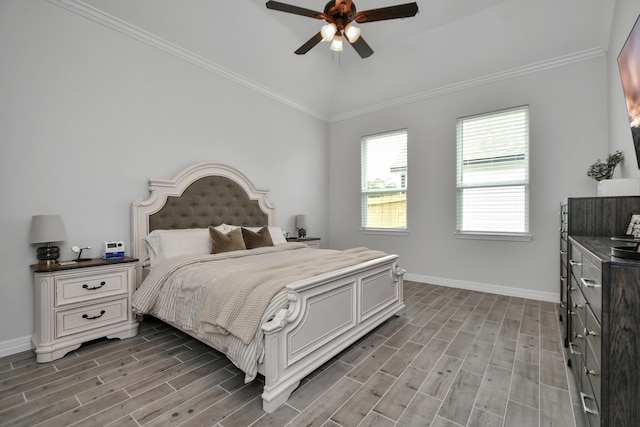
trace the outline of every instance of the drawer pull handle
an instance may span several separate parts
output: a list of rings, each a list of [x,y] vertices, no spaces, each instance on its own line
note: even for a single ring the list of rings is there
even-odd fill
[[[582,353],[578,351],[574,350],[575,345],[576,346],[573,342],[569,342],[569,345],[570,353],[574,355],[582,355]]]
[[[596,376],[597,375],[595,371],[594,370],[590,370],[586,367],[584,367],[585,374],[588,375]]]
[[[582,262],[574,261],[575,260],[570,260],[569,262],[571,266],[581,266],[582,264]]]
[[[96,316],[91,317],[87,314],[83,314],[82,318],[89,320],[94,320],[99,318],[103,316],[106,312],[105,310],[101,310],[100,314]]]
[[[570,287],[569,290],[571,292],[573,292],[577,290],[578,289],[574,287]]]
[[[584,332],[585,336],[597,336],[597,333],[594,331],[589,331],[585,328],[584,327]]]
[[[82,287],[87,290],[96,290],[102,288],[106,283],[105,281],[101,281],[99,286],[91,287],[88,286],[88,284],[84,284]]]
[[[574,308],[577,309],[581,309],[585,307],[582,304],[574,303]]]
[[[584,412],[589,414],[598,415],[598,413],[597,409],[591,409],[587,407],[586,403],[586,399],[593,399],[593,397],[581,392],[580,395]]]
[[[561,250],[560,253],[562,255],[566,255],[567,253],[567,251],[565,250]]]
[[[580,334],[578,334],[574,332],[574,338],[581,339],[583,339],[583,336]]]
[[[581,278],[581,282],[583,283],[584,287],[589,288],[601,288],[601,284],[600,286],[595,280],[591,279],[589,279]]]

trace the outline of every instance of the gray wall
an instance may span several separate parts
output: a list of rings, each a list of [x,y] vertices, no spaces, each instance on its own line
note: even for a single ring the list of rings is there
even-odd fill
[[[0,1],[0,178],[2,193],[0,208],[0,293],[0,344],[23,346],[33,332],[33,291],[30,264],[35,263],[35,247],[28,243],[29,222],[33,214],[61,213],[66,226],[67,240],[61,247],[63,258],[72,259],[71,245],[91,245],[93,249],[88,255],[101,257],[100,244],[106,240],[130,240],[130,204],[134,199],[148,197],[148,178],[171,178],[192,163],[211,161],[232,165],[246,174],[257,186],[271,189],[270,200],[277,206],[276,223],[286,230],[294,230],[294,215],[307,213],[310,235],[328,237],[328,171],[327,124],[225,79],[45,1]]]
[[[333,246],[340,248],[357,245],[368,246],[398,253],[409,278],[420,281],[550,300],[558,300],[559,204],[567,196],[595,195],[596,183],[586,176],[587,167],[606,149],[607,131],[607,67],[605,55],[592,59],[494,82],[332,124],[330,132],[330,237]],[[530,242],[516,242],[460,239],[455,238],[456,134],[456,118],[526,104],[530,105],[530,221],[533,238]],[[380,236],[364,235],[359,232],[360,210],[359,183],[360,136],[405,127],[408,131],[408,236]]]

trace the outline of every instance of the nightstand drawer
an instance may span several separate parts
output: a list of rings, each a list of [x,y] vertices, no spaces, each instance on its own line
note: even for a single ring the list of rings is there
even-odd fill
[[[55,305],[59,306],[115,295],[127,293],[127,270],[105,272],[88,275],[84,272],[78,274],[55,279],[56,300]]]
[[[94,329],[103,326],[119,322],[128,320],[128,298],[126,297],[120,299],[102,302],[81,307],[64,310],[60,310],[56,312],[56,338]]]

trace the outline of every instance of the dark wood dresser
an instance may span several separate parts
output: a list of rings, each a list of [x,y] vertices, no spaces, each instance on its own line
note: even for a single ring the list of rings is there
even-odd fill
[[[566,301],[561,318],[569,352],[569,361],[576,380],[587,426],[640,426],[640,320],[640,262],[611,256],[611,248],[629,245],[610,237],[624,235],[631,212],[640,212],[640,196],[625,197],[569,198],[565,204],[566,214],[566,265],[561,262],[561,279],[561,292],[565,292],[560,301]],[[563,250],[561,239],[561,255]]]

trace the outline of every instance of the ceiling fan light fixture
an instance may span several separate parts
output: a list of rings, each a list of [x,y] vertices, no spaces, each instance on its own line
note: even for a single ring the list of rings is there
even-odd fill
[[[351,44],[357,41],[360,37],[361,33],[361,29],[351,24],[348,24],[344,31],[345,35]]]
[[[332,41],[337,30],[337,26],[333,23],[329,23],[321,27],[321,33],[323,40],[328,42]]]
[[[342,36],[338,34],[336,35],[335,35],[332,41],[330,46],[330,50],[334,51],[339,52],[343,51],[343,43]]]

